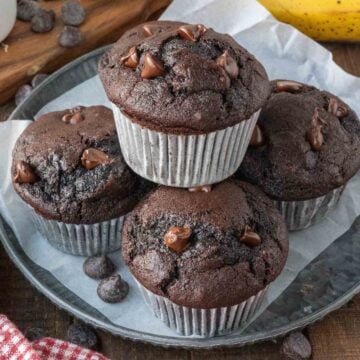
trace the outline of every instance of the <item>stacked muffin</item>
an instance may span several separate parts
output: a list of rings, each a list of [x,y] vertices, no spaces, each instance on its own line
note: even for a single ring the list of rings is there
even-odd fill
[[[140,176],[162,185],[146,196],[126,218],[122,233],[122,254],[146,301],[156,316],[181,334],[209,337],[235,330],[250,320],[260,305],[269,284],[277,278],[284,266],[288,252],[288,237],[284,221],[272,202],[257,187],[235,179],[226,180],[234,174],[241,163],[253,133],[260,110],[270,93],[270,85],[264,68],[257,60],[229,36],[219,34],[203,25],[193,25],[171,22],[151,22],[134,28],[126,33],[100,61],[99,72],[106,92],[112,104],[122,152],[129,167]]]

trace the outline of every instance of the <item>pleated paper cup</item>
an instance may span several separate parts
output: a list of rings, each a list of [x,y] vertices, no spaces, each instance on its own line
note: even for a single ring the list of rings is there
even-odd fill
[[[213,184],[221,181],[233,175],[240,165],[242,161],[246,151],[259,115],[259,110],[249,118],[233,126],[206,134],[194,135],[174,135],[151,130],[134,122],[130,118],[123,114],[117,106],[112,104],[121,149],[126,163],[140,176],[158,184],[177,187],[192,187]]]
[[[104,254],[120,249],[121,233],[124,217],[115,218],[110,220],[92,224],[69,224],[53,220],[45,219],[33,211],[33,218],[37,229],[48,241],[53,247],[65,253],[80,256],[88,256]]]
[[[334,190],[323,196],[312,199],[301,201],[275,201],[275,204],[285,220],[288,230],[292,231],[304,229],[320,221],[335,208],[340,198],[345,186],[343,186]]]
[[[191,308],[178,305],[166,298],[155,294],[149,291],[137,281],[136,281],[143,297],[146,303],[150,308],[156,317],[162,320],[167,326],[181,335],[186,336],[196,336],[204,338],[208,338],[226,334],[245,326],[250,322],[257,311],[260,307],[267,290],[268,286],[253,296],[239,304],[234,306],[208,309]]]

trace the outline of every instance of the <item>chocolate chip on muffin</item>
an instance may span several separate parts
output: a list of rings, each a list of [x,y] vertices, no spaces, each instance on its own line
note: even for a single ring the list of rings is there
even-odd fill
[[[286,261],[288,250],[287,231],[283,220],[271,201],[258,189],[252,185],[235,180],[230,180],[214,185],[211,193],[199,192],[190,192],[186,189],[159,187],[148,195],[126,218],[122,234],[122,254],[133,275],[140,284],[153,293],[167,298],[176,304],[188,307],[205,309],[230,306],[238,304],[256,294],[263,289],[279,275]]]

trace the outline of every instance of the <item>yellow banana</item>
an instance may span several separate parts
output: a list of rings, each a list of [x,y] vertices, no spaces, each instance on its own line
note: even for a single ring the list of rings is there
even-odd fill
[[[360,41],[360,0],[259,0],[275,17],[281,21],[292,25],[309,36],[315,39],[325,41]]]

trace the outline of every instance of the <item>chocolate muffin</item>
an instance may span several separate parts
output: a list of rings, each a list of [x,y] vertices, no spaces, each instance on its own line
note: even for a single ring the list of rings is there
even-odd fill
[[[45,114],[26,128],[17,141],[13,153],[12,175],[14,188],[21,198],[34,209],[40,220],[43,230],[50,225],[54,227],[54,220],[59,224],[98,224],[104,222],[103,226],[107,226],[110,233],[115,229],[119,233],[119,219],[133,208],[143,192],[145,186],[138,176],[133,173],[126,164],[123,159],[117,137],[112,111],[102,106],[84,107],[80,106],[76,108]],[[45,231],[48,238],[53,239],[52,244],[60,242],[49,232]],[[63,243],[72,243],[67,230]],[[113,219],[114,226],[110,226],[108,222]],[[72,252],[71,248],[66,246],[67,252]],[[117,247],[120,240],[116,239]],[[59,233],[64,234],[59,227]],[[48,223],[45,219],[53,221]]]
[[[346,182],[360,169],[360,125],[358,117],[352,109],[340,99],[327,91],[321,91],[312,86],[292,81],[278,80],[271,83],[272,91],[269,99],[261,112],[253,137],[245,157],[237,174],[241,178],[260,186],[265,193],[275,200],[279,201],[279,207],[289,206],[283,202],[292,203],[300,202],[304,215],[312,213],[315,217],[319,206],[321,217],[327,213],[328,208],[334,207]],[[309,226],[313,221],[308,218],[303,224]],[[307,201],[316,199],[317,205],[312,201]],[[297,226],[294,222],[290,227]]]
[[[254,298],[259,302],[264,290],[280,273],[284,266],[288,252],[287,230],[281,216],[272,203],[259,189],[250,184],[234,180],[229,180],[214,186],[190,190],[160,187],[152,192],[126,217],[122,235],[122,253],[125,261],[148,299],[156,299],[155,303],[165,301],[174,308],[174,314],[178,313],[179,308],[203,309],[234,309],[237,305],[236,311],[242,311],[252,304],[253,310],[257,309]],[[235,328],[241,323],[217,323],[215,333]],[[180,310],[181,316],[177,321],[176,330],[182,332],[181,323],[196,321],[184,318],[184,314]],[[194,325],[189,333],[201,335],[201,331]],[[163,318],[163,314],[158,314],[159,309],[155,310],[156,315]],[[207,337],[209,330],[204,318]]]
[[[203,25],[191,25],[177,22],[159,21],[140,25],[125,33],[109,52],[105,54],[99,64],[99,73],[106,92],[113,105],[115,118],[121,131],[119,138],[125,159],[133,170],[144,177],[163,184],[186,187],[217,182],[233,174],[235,170],[231,155],[237,152],[236,163],[242,155],[240,148],[245,151],[259,110],[269,95],[269,82],[263,66],[249,53],[228,35],[219,34]],[[191,158],[203,163],[195,168]],[[218,161],[221,154],[227,154],[225,161]],[[183,150],[178,150],[181,141],[185,142]],[[206,151],[199,143],[207,143]],[[234,138],[236,134],[236,139],[242,138],[240,145]],[[211,168],[211,172],[204,174],[206,168]],[[176,151],[168,151],[172,147]]]

